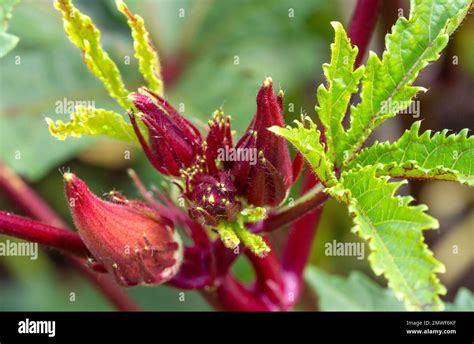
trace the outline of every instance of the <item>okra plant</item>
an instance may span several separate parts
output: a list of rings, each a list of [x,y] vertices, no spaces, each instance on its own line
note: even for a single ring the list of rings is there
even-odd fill
[[[334,32],[330,61],[322,66],[326,81],[317,88],[315,112],[305,114],[292,124],[285,123],[284,93],[275,89],[271,76],[264,80],[257,94],[255,115],[242,136],[237,138],[231,128],[231,119],[220,107],[212,114],[205,131],[199,130],[191,118],[184,118],[166,98],[159,57],[142,18],[133,12],[120,0],[116,1],[117,9],[126,17],[134,43],[135,57],[146,84],[137,90],[127,89],[116,65],[102,48],[100,33],[88,16],[82,13],[68,0],[57,0],[54,5],[62,15],[66,33],[72,43],[80,49],[86,66],[123,109],[122,113],[85,106],[78,106],[68,122],[46,119],[50,134],[61,140],[86,136],[104,136],[129,142],[141,148],[152,166],[169,181],[170,189],[146,188],[140,180],[140,171],[128,171],[131,179],[143,196],[143,200],[130,200],[117,191],[111,191],[105,200],[94,195],[74,171],[65,171],[63,175],[66,198],[79,236],[66,237],[64,231],[11,214],[2,214],[0,226],[6,234],[16,235],[12,228],[27,228],[63,239],[58,243],[33,235],[26,237],[87,259],[88,267],[98,273],[110,274],[120,286],[168,284],[185,289],[197,289],[218,301],[213,303],[226,310],[290,310],[297,301],[301,287],[301,274],[308,255],[299,267],[290,257],[279,259],[266,235],[315,212],[330,198],[346,204],[353,221],[352,232],[368,243],[370,265],[376,275],[383,275],[397,298],[403,301],[407,310],[443,310],[440,296],[447,292],[436,275],[446,270],[424,242],[423,230],[439,228],[438,221],[429,215],[425,205],[412,205],[413,197],[397,195],[398,189],[410,179],[451,181],[473,187],[474,138],[465,129],[458,133],[420,131],[420,120],[416,122],[395,142],[367,142],[377,127],[408,107],[418,94],[427,90],[415,84],[418,75],[429,63],[437,60],[453,34],[473,6],[470,0],[412,0],[409,18],[400,17],[385,38],[385,49],[381,57],[371,51],[365,65],[358,64],[358,47],[353,45],[341,22],[331,22]],[[246,287],[231,274],[230,267],[241,253],[247,255],[256,270],[256,284]],[[313,175],[310,189],[290,206],[283,205],[305,164]],[[308,243],[293,242],[293,250]],[[289,147],[294,146],[296,154],[292,160]],[[289,234],[288,241],[303,237]]]

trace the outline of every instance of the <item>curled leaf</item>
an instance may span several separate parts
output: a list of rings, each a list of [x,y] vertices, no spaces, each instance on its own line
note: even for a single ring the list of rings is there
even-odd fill
[[[89,69],[104,85],[108,92],[125,109],[131,108],[131,103],[127,98],[128,92],[123,82],[119,71],[116,65],[109,56],[102,48],[100,44],[100,32],[95,26],[89,16],[83,14],[76,8],[72,4],[70,0],[56,0],[55,6],[63,15],[64,28],[68,36],[72,43],[82,50],[84,61]]]
[[[116,0],[116,5],[120,12],[121,12],[127,17],[127,21],[132,31],[132,35],[134,43],[135,55],[139,63],[139,70],[147,82],[150,89],[162,97],[164,93],[163,81],[161,75],[161,68],[158,54],[154,47],[149,34],[144,24],[142,17],[131,12],[124,2],[120,0]]]
[[[82,135],[97,136],[108,136],[115,139],[139,144],[131,125],[125,121],[121,115],[112,111],[82,106],[77,106],[75,112],[70,117],[70,121],[66,123],[60,120],[56,122],[49,118],[46,119],[50,133],[59,139],[64,140],[69,137],[74,137],[78,138]]]

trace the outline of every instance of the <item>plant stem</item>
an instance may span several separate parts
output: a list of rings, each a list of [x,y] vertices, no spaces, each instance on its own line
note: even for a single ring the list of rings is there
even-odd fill
[[[255,271],[256,278],[256,282],[254,286],[254,292],[266,299],[278,308],[282,310],[287,310],[288,300],[284,292],[284,285],[281,273],[281,267],[278,259],[273,249],[265,257],[261,258],[248,251],[245,252]],[[270,242],[266,240],[268,246],[270,246]]]
[[[262,299],[255,296],[255,293],[249,290],[238,281],[237,281],[233,275],[229,273],[226,276],[223,284],[217,288],[216,293],[217,299],[221,309],[228,311],[264,311],[277,310],[266,304]]]
[[[270,232],[289,224],[297,220],[309,212],[319,208],[329,197],[328,195],[322,192],[323,187],[320,183],[312,185],[310,189],[291,206],[288,206],[276,213],[271,214],[264,220],[256,223],[250,224],[247,226],[253,233]]]
[[[0,163],[0,190],[5,193],[7,197],[11,200],[24,212],[28,215],[52,226],[62,228],[66,228],[67,226],[43,200],[39,197],[37,193],[24,182],[16,173],[1,162]]]
[[[2,163],[0,161],[0,191],[4,191],[7,196],[19,207],[27,214],[51,226],[58,227],[66,229],[67,227],[63,220],[37,195],[35,191],[14,172]],[[128,295],[113,281],[112,277],[106,274],[99,276],[86,266],[85,260],[68,255],[66,255],[70,263],[100,291],[118,310],[127,311],[136,311],[140,309]]]
[[[228,255],[229,250],[220,245],[220,250],[215,252],[214,255],[219,261],[219,256],[230,258],[226,264],[222,264],[217,267],[218,275],[214,279],[214,283],[218,282],[217,289],[213,292],[208,292],[204,294],[206,299],[218,310],[231,311],[261,311],[280,310],[279,302],[281,293],[275,292],[269,288],[274,284],[265,285],[265,279],[268,278],[275,280],[279,279],[277,270],[268,268],[269,264],[279,267],[278,261],[271,250],[270,256],[263,258],[257,257],[244,248],[241,250],[247,254],[254,266],[257,281],[254,287],[247,287],[235,278],[229,268],[238,256],[237,254]],[[270,247],[270,242],[266,242]],[[223,266],[225,270],[222,271]],[[278,297],[271,297],[274,295]]]
[[[285,247],[281,259],[282,269],[282,273],[285,285],[285,292],[288,297],[290,304],[294,304],[298,300],[301,290],[303,272],[308,260],[311,250],[313,239],[318,227],[319,219],[323,208],[320,207],[313,210],[302,217],[293,225],[289,233]],[[305,177],[302,190],[302,194],[308,194],[313,189],[315,185],[318,185],[318,181],[312,172],[307,171]]]
[[[358,47],[359,51],[355,62],[355,66],[359,66],[363,57],[364,57],[367,49],[377,20],[377,15],[380,5],[380,0],[358,0],[349,25],[348,35],[352,44]]]
[[[6,212],[0,211],[0,233],[37,243],[53,248],[59,249],[65,253],[69,253],[77,255],[83,258],[90,256],[89,252],[77,233],[44,224],[40,222]]]

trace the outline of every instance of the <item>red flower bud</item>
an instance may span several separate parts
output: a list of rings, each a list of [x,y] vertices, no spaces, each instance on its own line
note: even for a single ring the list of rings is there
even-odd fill
[[[161,173],[165,175],[180,176],[182,171],[194,165],[197,157],[202,155],[201,138],[199,131],[187,120],[183,117],[164,99],[158,95],[147,89],[141,89],[146,94],[136,93],[132,93],[130,97],[141,114],[140,118],[148,129],[149,145],[142,134],[136,121],[134,114],[130,112],[130,118],[136,134],[148,158],[154,167]]]
[[[237,212],[241,210],[241,205],[236,199],[235,194],[236,190],[232,182],[228,172],[220,172],[214,177],[207,175],[200,175],[195,178],[192,185],[192,190],[187,194],[187,198],[192,202],[191,209],[191,215],[195,218],[203,218],[205,223],[212,226],[217,226],[219,219],[224,219],[230,222],[234,222]]]
[[[85,183],[72,173],[65,173],[64,178],[66,195],[68,199],[71,213],[76,227],[82,239],[95,259],[105,267],[108,272],[114,275],[118,283],[124,286],[131,286],[143,283],[150,284],[158,284],[168,281],[178,272],[182,259],[182,243],[170,220],[161,216],[153,209],[141,201],[130,201],[115,191],[111,193],[112,202],[102,200],[94,195],[88,188]]]
[[[220,149],[232,148],[232,140],[230,116],[225,117],[223,110],[216,110],[214,113],[212,118],[209,122],[209,129],[205,145],[205,155],[208,171],[211,175],[215,174],[219,171],[216,161]],[[231,162],[224,161],[222,162],[224,170],[228,170],[231,166]]]
[[[274,95],[271,78],[267,78],[260,89],[257,96],[257,109],[256,114],[246,132],[236,145],[236,149],[256,149],[258,153],[258,162],[252,166],[251,161],[239,161],[233,164],[233,173],[236,178],[235,183],[240,194],[246,197],[249,203],[258,206],[277,206],[284,200],[293,180],[292,164],[286,140],[277,136],[266,129],[275,125],[285,126],[282,113],[283,95],[279,94],[277,99]]]

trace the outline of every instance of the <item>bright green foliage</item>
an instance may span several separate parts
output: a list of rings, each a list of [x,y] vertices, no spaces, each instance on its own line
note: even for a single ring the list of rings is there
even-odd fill
[[[337,22],[332,24],[335,30],[335,41],[331,48],[332,54],[330,64],[322,65],[328,84],[319,86],[317,94],[319,105],[316,109],[320,120],[325,128],[325,144],[320,141],[320,133],[313,122],[308,120],[309,128],[298,122],[295,128],[269,128],[275,133],[286,138],[302,153],[326,188],[326,192],[339,201],[347,204],[354,221],[353,231],[368,242],[371,252],[369,258],[372,268],[377,275],[384,275],[397,298],[403,300],[408,310],[439,310],[444,307],[438,295],[446,293],[435,273],[444,272],[444,266],[434,258],[424,242],[422,231],[431,228],[438,228],[438,222],[424,212],[428,208],[424,205],[410,206],[412,198],[395,196],[395,191],[407,181],[389,182],[390,177],[407,178],[452,180],[472,186],[473,139],[467,136],[467,129],[456,135],[447,136],[447,130],[433,135],[429,132],[419,135],[420,123],[416,123],[396,143],[376,143],[371,147],[360,152],[361,148],[373,130],[381,123],[407,107],[421,87],[411,86],[419,73],[429,62],[436,60],[448,41],[449,37],[465,17],[469,8],[469,0],[440,1],[434,0],[413,0],[409,19],[399,18],[392,30],[386,37],[386,48],[381,60],[371,51],[366,67],[354,70],[354,61],[358,50],[352,48],[345,32]],[[350,128],[345,132],[342,122],[352,95],[357,89],[361,78],[361,102],[350,109]],[[339,180],[333,170],[341,172]]]
[[[331,23],[335,31],[335,42],[330,46],[332,51],[330,64],[323,64],[324,73],[327,80],[327,87],[323,83],[318,87],[317,94],[319,105],[316,109],[320,119],[325,128],[325,135],[328,148],[327,155],[339,166],[342,162],[342,149],[346,134],[342,125],[342,121],[344,117],[352,94],[357,91],[359,82],[364,72],[363,66],[354,71],[354,64],[358,51],[357,47],[352,47],[345,31],[341,24],[337,22]]]
[[[82,50],[84,61],[89,69],[104,85],[111,96],[116,99],[119,104],[126,109],[130,109],[131,103],[127,98],[129,93],[124,85],[119,71],[116,65],[102,48],[100,44],[100,32],[93,24],[90,17],[83,14],[73,6],[70,0],[57,0],[54,5],[63,15],[64,28],[69,38],[76,46]]]
[[[60,120],[55,122],[49,118],[46,119],[50,133],[59,139],[64,140],[68,137],[81,137],[81,135],[96,136],[108,136],[115,139],[138,144],[136,136],[131,125],[125,121],[121,115],[111,111],[89,107],[77,106],[75,113],[71,114],[69,122],[64,123]]]
[[[127,17],[127,21],[132,31],[132,36],[134,41],[135,57],[138,59],[140,72],[148,83],[148,87],[153,91],[162,96],[164,92],[163,86],[163,82],[161,78],[161,70],[159,58],[151,40],[148,32],[145,27],[143,19],[139,15],[133,14],[121,0],[116,0],[116,7]]]
[[[315,123],[307,116],[305,119],[305,124],[299,121],[295,121],[297,128],[289,126],[285,128],[274,126],[268,129],[276,134],[285,138],[297,148],[303,155],[315,172],[322,183],[326,186],[333,186],[336,182],[336,178],[333,169],[333,165],[326,155],[324,146],[320,141],[320,132],[317,128]],[[308,127],[304,126],[308,123]]]
[[[8,28],[9,21],[11,17],[14,7],[20,0],[0,0],[0,58],[4,56],[8,53],[15,48],[19,41],[18,37],[12,34],[6,32]]]
[[[55,7],[63,14],[64,28],[70,40],[83,51],[84,61],[90,70],[104,85],[111,96],[126,110],[133,108],[133,104],[128,97],[129,92],[124,85],[119,71],[117,67],[100,45],[100,32],[94,25],[89,17],[83,14],[73,6],[70,0],[56,0]],[[97,110],[81,108],[77,113],[71,115],[71,122],[65,124],[59,120],[55,125],[49,118],[47,120],[51,135],[63,140],[69,137],[79,137],[84,134],[94,136],[103,135],[118,139],[136,143],[136,139],[131,126],[125,122],[122,116],[111,111],[99,109]],[[148,83],[150,88],[158,93],[163,95],[163,84],[161,77],[159,59],[141,17],[132,13],[122,1],[116,0],[116,6],[125,15],[132,30],[132,36],[134,40],[135,55],[139,62],[139,69]]]
[[[374,129],[385,120],[396,115],[398,111],[406,109],[417,92],[425,90],[421,87],[411,86],[421,70],[430,62],[438,59],[441,52],[447,44],[451,33],[455,30],[467,13],[470,1],[464,0],[441,1],[437,0],[415,0],[411,2],[412,8],[409,19],[400,16],[390,33],[385,37],[386,47],[381,61],[375,53],[370,53],[362,82],[361,101],[357,106],[351,108],[351,123],[346,144],[345,162],[349,162]]]
[[[455,181],[469,185],[474,187],[474,136],[467,136],[469,130],[465,129],[458,134],[447,135],[447,129],[432,135],[430,130],[418,135],[421,122],[417,121],[395,143],[376,143],[369,148],[365,149],[349,164],[348,168],[354,168],[358,165],[378,165],[377,174],[394,177],[428,179],[433,179]]]
[[[398,298],[404,300],[408,310],[441,310],[443,305],[439,298],[438,294],[445,294],[445,288],[440,284],[435,272],[444,272],[444,266],[433,257],[423,240],[422,230],[433,228],[438,228],[438,221],[423,212],[428,208],[424,205],[412,206],[408,204],[414,199],[408,196],[402,197],[394,195],[398,188],[407,181],[389,182],[389,177],[376,177],[376,167],[369,166],[358,170],[343,173],[338,188],[344,188],[346,196],[344,200],[349,202],[349,211],[354,220],[355,225],[352,230],[368,242],[371,252],[368,258],[374,271],[378,275],[383,274],[388,280],[388,284]]]

